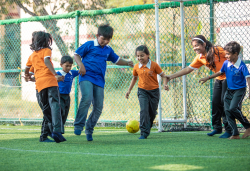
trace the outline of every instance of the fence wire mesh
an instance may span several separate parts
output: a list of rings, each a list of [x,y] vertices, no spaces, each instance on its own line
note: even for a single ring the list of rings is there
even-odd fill
[[[60,58],[64,55],[68,55],[73,56],[75,49],[75,43],[78,38],[79,46],[87,41],[95,39],[97,32],[97,27],[103,23],[109,23],[114,29],[114,36],[110,45],[119,56],[125,59],[129,59],[136,63],[135,48],[139,45],[146,44],[150,51],[150,58],[156,62],[155,10],[152,8],[136,11],[129,11],[116,13],[95,15],[79,15],[79,36],[77,37],[75,32],[77,25],[75,17],[67,17],[59,19],[46,19],[39,21],[20,22],[12,24],[4,24],[0,25],[0,121],[34,121],[41,120],[43,116],[36,99],[35,87],[35,83],[31,82],[26,82],[21,78],[27,59],[32,52],[29,47],[31,40],[31,35],[33,31],[45,30],[51,34],[53,38],[52,53],[52,60],[55,68],[60,71]],[[242,58],[249,68],[250,49],[249,45],[250,41],[250,6],[249,1],[228,1],[223,0],[223,2],[196,1],[192,4],[184,7],[185,16],[184,22],[186,61],[187,66],[191,63],[196,55],[192,48],[191,42],[191,38],[198,34],[204,35],[208,40],[212,40],[215,45],[223,46],[230,41],[234,40],[240,43],[242,47]],[[139,120],[139,103],[137,97],[137,87],[135,86],[131,93],[129,100],[125,99],[125,94],[132,78],[132,68],[124,67],[119,67],[109,62],[106,74],[105,96],[103,112],[99,120],[100,124],[111,123],[110,126],[117,126],[116,123],[124,123],[130,119],[134,119]],[[172,74],[182,69],[181,44],[180,6],[171,6],[170,3],[161,3],[159,13],[160,47],[160,55],[161,67],[165,74]],[[211,97],[213,86],[210,82],[201,86],[197,81],[201,78],[209,75],[210,71],[204,66],[199,69],[186,76],[187,82],[187,121],[189,125],[207,126],[211,127]],[[183,89],[182,78],[177,78],[169,83],[170,91],[161,90],[162,119],[183,119]],[[77,86],[73,86],[71,92],[71,106],[67,123],[73,121],[76,113],[75,107],[78,106],[76,98],[80,101],[80,92]],[[249,107],[249,102],[246,96],[243,102],[242,109],[244,115],[250,120]],[[77,69],[75,65],[72,69]],[[92,109],[90,107],[89,114]]]

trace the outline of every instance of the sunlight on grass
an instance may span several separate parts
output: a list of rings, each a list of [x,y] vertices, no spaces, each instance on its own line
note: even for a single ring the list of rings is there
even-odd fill
[[[165,164],[167,165],[162,165],[158,166],[150,167],[150,169],[159,170],[179,170],[183,171],[188,170],[203,169],[205,167],[191,165],[179,164]]]

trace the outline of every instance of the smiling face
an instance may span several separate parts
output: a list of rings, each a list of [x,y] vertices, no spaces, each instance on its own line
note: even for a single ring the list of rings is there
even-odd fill
[[[70,69],[71,71],[72,65],[72,64],[67,61],[68,62],[66,62],[62,64],[60,64],[64,72],[69,73]]]
[[[237,62],[238,58],[238,54],[236,53],[234,54],[226,50],[225,51],[225,58],[229,61],[234,64],[235,63]]]
[[[97,34],[97,39],[100,46],[103,47],[105,46],[110,42],[111,38],[107,38],[103,36],[101,36]]]
[[[202,44],[197,41],[192,41],[193,50],[198,54],[202,54],[205,55],[206,53],[206,48],[205,50],[206,44],[207,43],[204,43]]]
[[[148,63],[149,59],[149,55],[148,55],[142,51],[137,51],[136,54],[138,60],[141,64],[146,65]]]

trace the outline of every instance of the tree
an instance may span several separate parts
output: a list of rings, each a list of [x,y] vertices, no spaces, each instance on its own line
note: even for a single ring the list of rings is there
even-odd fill
[[[6,0],[0,0],[0,4],[1,6],[0,11],[0,15],[3,14],[8,14],[8,9],[12,7],[16,4],[18,6],[27,13],[32,16],[37,16],[54,15],[60,13],[66,13],[78,10],[96,10],[103,9],[107,6],[105,6],[107,0],[83,0],[85,1],[79,0]],[[57,20],[47,20],[45,21],[40,21],[42,24],[46,29],[52,36],[55,42],[61,53],[61,55],[68,55],[68,48],[67,46],[60,35],[60,29],[57,25]]]

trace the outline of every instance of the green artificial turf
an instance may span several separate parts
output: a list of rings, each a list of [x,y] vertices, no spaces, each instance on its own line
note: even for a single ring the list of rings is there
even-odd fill
[[[73,128],[66,128],[65,137],[68,141],[61,143],[43,143],[39,142],[40,131],[40,127],[28,126],[0,126],[0,170],[6,171],[9,170],[30,170],[34,171],[43,170],[74,170],[91,171],[95,170],[108,171],[124,170],[128,171],[151,170],[206,170],[213,171],[217,170],[221,171],[226,170],[245,171],[250,170],[250,138],[237,140],[220,139],[218,134],[212,137],[206,135],[207,132],[167,132],[159,133],[154,129],[147,140],[139,140],[140,133],[130,134],[124,129],[95,129],[93,136],[94,141],[90,142],[86,141],[85,133],[78,137],[73,134]]]

